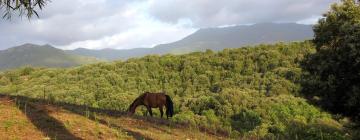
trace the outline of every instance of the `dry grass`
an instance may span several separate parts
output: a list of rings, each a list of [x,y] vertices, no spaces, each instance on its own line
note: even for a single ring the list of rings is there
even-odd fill
[[[111,128],[106,125],[89,119],[84,116],[78,115],[66,110],[60,109],[57,107],[50,106],[46,106],[46,109],[51,112],[49,112],[49,115],[60,121],[64,123],[65,128],[71,132],[75,135],[82,139],[91,140],[105,139],[109,140],[114,139],[131,139],[131,137],[127,136],[125,132],[122,132],[115,129]]]
[[[7,140],[19,139],[23,140],[48,139],[55,139],[59,140],[64,139],[80,139],[93,140],[104,139],[109,140],[122,139],[135,139],[140,140],[144,139],[153,140],[201,140],[226,139],[222,137],[201,132],[199,130],[173,124],[166,120],[158,118],[152,118],[135,116],[131,117],[122,114],[118,115],[110,115],[107,113],[103,113],[87,112],[78,106],[71,106],[51,105],[41,101],[25,100],[23,98],[0,96],[0,138]]]
[[[104,116],[99,116],[99,119],[104,120],[105,120],[111,124],[112,124],[112,127],[119,128],[120,128],[129,133],[137,134],[141,134],[144,138],[148,139],[161,140],[188,140],[186,139],[193,140],[204,140],[204,139],[208,140],[225,139],[225,138],[219,136],[207,134],[203,132],[201,132],[197,129],[183,126],[181,127],[177,126],[173,126],[170,124],[165,124],[159,119],[154,119],[148,120],[143,117],[139,118],[127,117],[126,116],[120,117],[114,117],[103,115]]]
[[[36,126],[34,126],[31,122],[17,107],[14,102],[8,98],[0,98],[0,138],[3,139],[13,139],[30,140],[41,139],[47,137],[42,134],[42,132],[37,130]]]

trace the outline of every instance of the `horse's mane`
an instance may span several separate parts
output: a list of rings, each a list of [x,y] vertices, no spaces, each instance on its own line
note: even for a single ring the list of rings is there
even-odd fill
[[[139,101],[139,100],[144,98],[145,96],[145,94],[149,93],[147,92],[144,93],[138,97],[133,101],[129,107],[128,111],[129,110],[130,112],[130,110],[137,101]]]

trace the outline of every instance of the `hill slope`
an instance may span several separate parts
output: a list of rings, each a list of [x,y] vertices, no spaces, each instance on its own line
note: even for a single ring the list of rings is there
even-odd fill
[[[11,95],[21,95],[30,98],[44,99],[50,102],[56,102],[69,103],[90,108],[107,109],[121,111],[126,111],[133,100],[145,91],[155,92],[164,91],[173,99],[175,114],[170,122],[187,124],[196,128],[203,128],[209,132],[227,134],[235,139],[275,139],[284,140],[297,138],[302,139],[345,140],[351,138],[351,134],[345,126],[347,121],[337,121],[343,118],[333,119],[332,115],[310,104],[304,99],[299,96],[299,92],[302,73],[299,64],[304,56],[314,51],[313,43],[307,42],[295,42],[287,44],[282,43],[235,49],[226,49],[216,53],[212,51],[199,52],[183,55],[148,56],[138,59],[130,59],[126,61],[117,61],[109,63],[100,63],[65,69],[18,69],[0,74],[0,93],[7,93]],[[137,109],[136,114],[145,115],[147,110],[143,107]],[[154,116],[159,117],[159,109],[153,109]],[[134,127],[131,129],[142,129]]]
[[[8,96],[0,95],[0,112],[7,112],[0,114],[0,137],[3,139],[46,139],[69,140],[85,139],[90,140],[101,139],[106,140],[113,139],[130,140],[134,139],[157,140],[180,139],[208,139],[206,140],[224,139],[222,137],[188,129],[188,127],[176,127],[165,120],[153,119],[147,120],[143,117],[131,117],[119,114],[115,116],[100,110],[94,110],[75,105],[67,104],[58,105],[49,104],[45,101],[41,100],[30,99],[25,97],[15,96]]]
[[[9,69],[24,66],[30,66],[53,67],[67,67],[90,63],[99,62],[97,59],[88,57],[74,55],[65,53],[63,50],[57,49],[49,45],[43,45],[25,44],[20,46],[19,46],[0,51],[0,70]]]
[[[217,50],[215,51],[221,50],[225,48],[237,48],[249,45],[254,45],[264,43],[273,43],[281,41],[285,42],[294,41],[301,41],[313,38],[312,26],[308,25],[295,24],[291,23],[284,23],[280,24],[272,23],[261,23],[263,24],[247,25],[237,26],[218,28],[211,28],[201,29],[194,33],[188,36],[181,40],[171,43],[158,45],[153,48],[140,48],[125,50],[106,49],[102,50],[91,50],[82,48],[68,51],[69,52],[75,54],[94,57],[111,60],[118,59],[126,59],[134,57],[139,57],[144,56],[150,54],[164,54],[169,53],[176,54],[180,54],[197,51],[204,51],[207,49]]]

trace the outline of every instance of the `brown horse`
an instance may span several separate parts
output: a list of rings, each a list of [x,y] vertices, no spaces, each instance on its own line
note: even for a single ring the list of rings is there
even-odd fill
[[[141,105],[144,105],[147,109],[149,113],[152,117],[152,114],[153,116],[151,108],[159,108],[161,115],[161,119],[163,116],[163,106],[167,107],[166,108],[166,112],[167,118],[172,117],[173,113],[173,103],[170,97],[164,93],[155,93],[145,92],[133,101],[134,102],[130,105],[128,110],[129,114],[134,114],[137,107]]]

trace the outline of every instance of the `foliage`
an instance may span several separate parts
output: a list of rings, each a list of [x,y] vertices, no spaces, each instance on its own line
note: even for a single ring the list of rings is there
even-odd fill
[[[231,117],[232,121],[232,128],[233,128],[238,131],[243,132],[247,132],[252,130],[257,127],[257,126],[261,124],[261,118],[256,112],[249,110],[242,110],[237,114],[236,114]]]
[[[74,68],[62,69],[32,68],[25,68],[7,71],[0,75],[0,92],[15,95],[22,95],[34,98],[41,98],[56,102],[64,102],[106,109],[113,109],[125,111],[129,104],[139,95],[145,91],[155,92],[164,91],[172,97],[175,104],[175,115],[172,121],[188,124],[195,127],[202,128],[215,132],[225,132],[235,137],[256,137],[274,139],[285,139],[296,136],[300,139],[315,139],[321,137],[318,135],[330,135],[324,139],[329,139],[339,136],[346,139],[343,128],[330,126],[331,131],[324,131],[317,133],[317,120],[329,120],[337,126],[341,126],[338,122],[332,119],[330,115],[309,104],[303,99],[295,96],[299,94],[300,82],[302,72],[299,65],[304,56],[314,51],[313,43],[307,42],[295,42],[290,44],[281,43],[270,45],[262,45],[237,49],[226,49],[217,53],[209,51],[205,52],[199,52],[183,55],[168,55],[160,56],[154,55],[136,59],[130,59],[126,61],[119,61],[86,65]],[[301,122],[300,125],[292,125],[292,122]]]
[[[311,99],[316,99],[315,102],[319,104],[327,110],[335,113],[339,113],[351,117],[355,120],[360,121],[360,87],[360,74],[360,43],[360,4],[352,0],[344,0],[339,4],[334,4],[329,12],[325,14],[323,19],[314,27],[315,35],[314,43],[316,44],[316,53],[307,56],[302,65],[305,71],[304,76],[305,78],[302,85],[303,89],[303,94]]]
[[[46,4],[49,1],[47,0],[0,0],[0,9],[4,9],[5,13],[3,16],[3,18],[11,19],[13,13],[17,13],[20,16],[26,15],[29,20],[33,15],[37,15],[35,16],[39,17],[37,10],[41,10]]]

